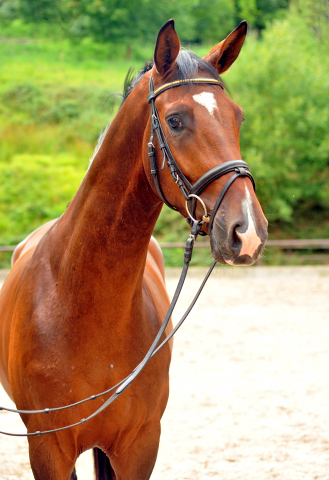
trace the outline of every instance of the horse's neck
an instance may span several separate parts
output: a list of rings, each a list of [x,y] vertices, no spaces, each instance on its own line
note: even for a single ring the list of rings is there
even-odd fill
[[[134,281],[134,276],[141,278],[150,237],[161,208],[160,203],[155,201],[155,197],[147,181],[142,162],[142,143],[147,122],[148,110],[146,103],[141,111],[130,110],[124,103],[107,133],[77,193],[58,226],[63,242],[61,264],[65,263],[85,271],[88,267],[92,272],[101,271],[102,276],[121,275]]]

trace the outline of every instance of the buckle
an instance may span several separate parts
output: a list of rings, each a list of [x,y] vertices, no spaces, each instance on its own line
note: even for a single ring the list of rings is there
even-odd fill
[[[194,194],[190,194],[189,193],[188,198],[185,203],[187,213],[188,213],[190,219],[194,222],[209,223],[210,219],[210,217],[208,214],[207,209],[204,202],[203,201],[200,197]],[[198,220],[193,217],[188,208],[188,200],[193,197],[200,201],[201,204],[204,210],[204,214],[201,221]]]

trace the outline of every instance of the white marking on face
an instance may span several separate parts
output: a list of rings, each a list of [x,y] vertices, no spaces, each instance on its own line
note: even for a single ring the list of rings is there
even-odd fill
[[[198,103],[203,106],[208,110],[211,115],[215,115],[214,114],[215,109],[219,109],[218,108],[214,94],[210,92],[201,92],[203,93],[193,95],[193,99]]]
[[[242,242],[242,247],[240,252],[240,256],[246,254],[252,257],[256,250],[259,246],[261,244],[261,240],[257,233],[251,213],[252,208],[252,204],[249,191],[246,185],[245,187],[246,193],[246,197],[247,197],[245,201],[247,205],[248,227],[246,232],[242,233],[236,232],[238,236]]]
[[[242,243],[242,247],[239,256],[245,255],[253,256],[256,250],[259,246],[261,244],[261,240],[257,233],[253,219],[251,214],[252,208],[252,204],[249,190],[245,185],[246,195],[246,199],[243,201],[246,205],[248,221],[248,226],[247,231],[243,233],[235,232],[240,239]],[[230,265],[234,265],[234,262],[231,260],[225,260],[226,263]]]

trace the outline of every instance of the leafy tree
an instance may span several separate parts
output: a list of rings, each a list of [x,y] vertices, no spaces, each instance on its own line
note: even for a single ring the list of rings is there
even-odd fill
[[[214,43],[227,36],[229,32],[235,28],[235,8],[233,0],[206,0],[197,3],[192,9],[191,14],[193,19],[195,32],[194,39],[195,42],[201,42]]]
[[[236,9],[239,20],[247,19],[251,27],[257,30],[260,32],[265,29],[267,23],[277,18],[282,18],[283,14],[285,14],[289,4],[289,0],[236,0]]]
[[[158,31],[160,25],[167,21],[169,17],[174,17],[180,25],[183,32],[189,37],[192,31],[191,24],[190,11],[192,0],[162,0],[158,5],[148,0],[106,0],[61,0],[61,10],[64,19],[68,19],[68,33],[76,37],[82,37],[89,36],[100,42],[108,41],[123,42],[131,41],[139,39],[146,41],[153,41]]]
[[[19,0],[12,0],[11,2],[7,1],[2,1],[0,0],[0,19],[5,22],[13,20],[18,15],[19,7]]]
[[[293,0],[292,5],[293,11],[304,18],[307,24],[312,31],[315,37],[321,42],[329,42],[329,4],[328,0]]]
[[[94,0],[0,0],[0,21],[7,22],[11,19],[18,18],[30,24],[39,25],[46,22],[49,32],[56,25],[62,27],[62,32],[73,39],[92,38],[98,42],[112,42],[129,43],[140,40],[153,42],[160,26],[170,18],[174,17],[179,27],[180,38],[186,42],[213,42],[227,35],[236,25],[239,20],[246,18],[253,27],[260,29],[264,28],[266,21],[276,15],[283,8],[287,6],[288,0],[162,0],[156,3],[150,0]]]
[[[248,19],[248,22],[252,25],[254,25],[258,11],[257,8],[256,0],[237,0],[236,3],[236,9],[240,19]]]
[[[24,18],[28,22],[37,23],[45,21],[52,22],[59,21],[61,0],[35,0],[31,1],[25,0],[20,0],[17,6],[18,10],[18,14]]]

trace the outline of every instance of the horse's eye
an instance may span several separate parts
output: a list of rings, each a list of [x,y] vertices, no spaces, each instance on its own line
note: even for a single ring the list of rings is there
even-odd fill
[[[171,129],[175,130],[181,127],[183,125],[178,117],[172,117],[167,120],[167,121]]]
[[[246,118],[244,117],[242,117],[242,122],[246,121]]]

